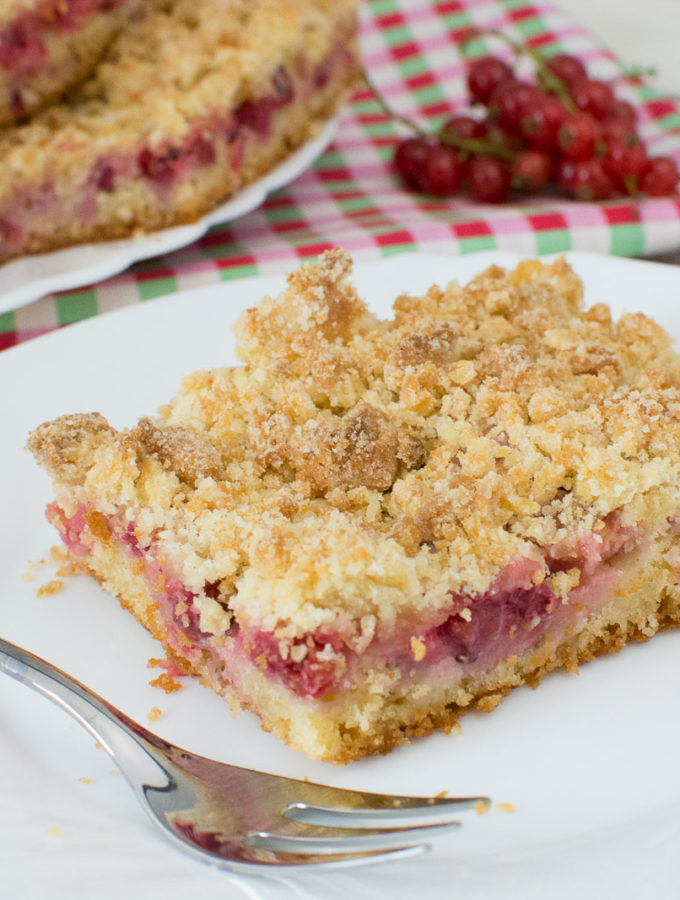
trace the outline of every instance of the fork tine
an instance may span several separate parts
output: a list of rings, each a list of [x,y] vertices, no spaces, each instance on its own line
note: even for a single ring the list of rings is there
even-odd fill
[[[276,860],[277,865],[285,865],[285,874],[292,872],[307,872],[311,869],[315,872],[338,869],[352,868],[367,865],[373,865],[414,858],[424,855],[432,848],[427,844],[416,844],[411,846],[394,850],[377,850],[360,853],[352,853],[341,855],[321,854],[314,856],[301,857],[300,861],[293,862],[290,854],[284,854]],[[260,872],[271,866],[261,863],[249,863],[247,873],[251,875],[256,867]]]
[[[392,822],[396,825],[415,824],[420,820],[425,824],[447,823],[455,813],[474,808],[479,804],[484,807],[490,805],[490,798],[480,796],[461,798],[402,798],[408,801],[409,805],[381,809],[328,807],[302,802],[291,803],[282,811],[285,817],[301,823],[339,827],[368,828],[376,826],[384,827]]]
[[[461,827],[460,822],[450,822],[445,824],[429,825],[404,829],[388,829],[383,831],[362,834],[315,836],[280,834],[266,831],[250,832],[243,841],[248,846],[262,850],[295,854],[336,854],[359,853],[373,850],[388,849],[402,849],[422,842]]]

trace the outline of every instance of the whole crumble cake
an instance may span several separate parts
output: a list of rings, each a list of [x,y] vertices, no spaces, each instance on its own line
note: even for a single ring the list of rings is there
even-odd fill
[[[256,179],[314,135],[340,105],[358,73],[356,0],[146,0],[143,8],[111,44],[92,76],[65,98],[20,127],[0,131],[0,261],[22,254],[40,252],[78,243],[119,238],[195,220],[242,187]]]
[[[492,266],[465,286],[432,287],[424,297],[398,296],[392,321],[376,320],[350,283],[351,261],[334,250],[290,276],[285,293],[243,313],[236,324],[237,352],[244,365],[191,374],[171,404],[127,431],[115,431],[100,413],[66,416],[40,426],[30,435],[29,448],[54,479],[56,497],[47,514],[74,555],[163,643],[170,657],[225,696],[260,715],[264,727],[309,756],[341,763],[390,749],[409,738],[452,726],[469,707],[490,711],[513,686],[537,683],[551,669],[575,666],[680,623],[680,362],[666,333],[643,314],[628,314],[613,322],[607,305],[582,306],[582,285],[564,260],[548,265],[526,260],[510,272]]]
[[[68,89],[89,75],[111,40],[141,4],[141,0],[0,0],[0,125],[11,123],[35,112],[57,98]]]

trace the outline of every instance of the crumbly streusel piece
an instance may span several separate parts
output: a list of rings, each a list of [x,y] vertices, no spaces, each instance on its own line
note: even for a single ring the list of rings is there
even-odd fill
[[[0,125],[5,125],[32,114],[47,105],[90,74],[113,37],[128,21],[140,4],[140,0],[1,0],[0,5]]]
[[[353,0],[147,0],[133,22],[112,42],[93,76],[67,97],[22,126],[0,133],[0,259],[90,241],[123,237],[197,219],[242,186],[254,180],[313,135],[344,98],[357,73],[357,7]]]
[[[179,664],[261,716],[264,726],[309,755],[342,763],[452,724],[470,706],[490,711],[514,685],[537,683],[548,670],[580,663],[680,623],[678,515],[680,510],[680,363],[665,332],[640,313],[613,321],[606,305],[583,308],[581,284],[564,261],[547,266],[527,260],[510,273],[493,266],[465,286],[432,287],[424,297],[398,297],[391,321],[377,321],[349,282],[350,260],[336,250],[290,276],[286,292],[242,314],[235,328],[243,366],[193,373],[154,423],[144,419],[130,431],[116,432],[97,414],[59,419],[34,430],[28,446],[53,476],[57,497],[48,514],[73,552],[156,635]]]

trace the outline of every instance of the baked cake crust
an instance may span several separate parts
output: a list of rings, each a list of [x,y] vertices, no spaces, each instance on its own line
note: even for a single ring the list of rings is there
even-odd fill
[[[357,6],[352,0],[147,0],[139,14],[109,47],[93,75],[64,100],[33,118],[28,124],[0,132],[0,260],[84,242],[114,239],[196,220],[240,188],[256,179],[316,133],[346,96],[358,73]]]
[[[584,310],[581,284],[564,260],[548,265],[526,260],[510,273],[493,266],[465,286],[432,287],[423,298],[398,297],[393,321],[377,321],[352,288],[349,257],[335,250],[290,276],[287,291],[242,314],[236,325],[237,352],[244,365],[189,375],[173,402],[128,431],[116,432],[100,414],[64,417],[34,430],[28,446],[54,479],[57,499],[48,512],[68,546],[165,646],[171,656],[218,691],[259,714],[265,727],[309,755],[344,763],[455,723],[466,708],[492,709],[514,685],[535,684],[552,668],[571,667],[680,623],[678,518],[680,509],[680,363],[664,330],[639,312],[614,321],[603,303]]]
[[[10,124],[38,111],[89,75],[111,40],[141,4],[141,0],[1,0],[0,5],[0,125]]]

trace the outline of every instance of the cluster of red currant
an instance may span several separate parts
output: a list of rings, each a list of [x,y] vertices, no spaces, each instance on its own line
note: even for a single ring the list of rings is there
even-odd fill
[[[512,190],[525,194],[553,186],[566,196],[589,201],[603,200],[619,195],[669,196],[677,190],[679,175],[675,162],[667,156],[649,157],[636,131],[636,112],[629,102],[617,98],[610,84],[589,77],[581,60],[563,53],[546,59],[533,51],[513,45],[516,51],[529,53],[536,66],[535,84],[517,78],[512,67],[496,56],[477,57],[468,67],[467,84],[472,104],[485,107],[485,116],[455,115],[435,135],[425,132],[403,116],[395,116],[418,134],[398,143],[393,163],[406,184],[415,190],[446,197],[466,188],[473,200],[489,203],[505,201]]]

